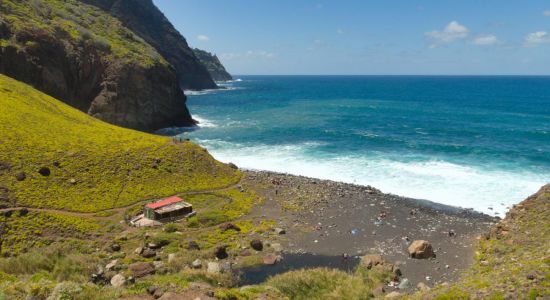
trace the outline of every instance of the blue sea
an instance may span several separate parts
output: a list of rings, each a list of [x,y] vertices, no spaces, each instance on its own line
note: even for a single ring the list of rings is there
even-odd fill
[[[198,129],[180,134],[206,147],[213,156],[224,162],[232,162],[243,168],[275,171],[372,186],[389,193],[473,209],[493,215],[503,216],[508,207],[522,200],[550,181],[550,77],[419,76],[238,76],[236,81],[221,84],[227,89],[214,91],[188,92],[188,106],[194,117],[201,122]]]

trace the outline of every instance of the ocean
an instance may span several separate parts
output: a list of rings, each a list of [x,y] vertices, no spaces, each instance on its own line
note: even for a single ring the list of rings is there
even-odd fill
[[[550,77],[484,76],[237,76],[238,80],[222,84],[227,89],[212,91],[188,92],[188,106],[194,118],[200,121],[199,127],[192,131],[175,129],[165,131],[194,141],[207,148],[214,157],[225,162],[232,162],[243,168],[274,171],[377,187],[384,192],[467,208],[502,217],[510,206],[519,202],[550,181]]]

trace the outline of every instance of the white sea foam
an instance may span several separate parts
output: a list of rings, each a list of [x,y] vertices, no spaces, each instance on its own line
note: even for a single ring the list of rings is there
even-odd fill
[[[244,168],[266,170],[365,185],[371,185],[386,192],[408,197],[430,200],[439,203],[473,209],[492,215],[503,216],[510,206],[519,202],[539,189],[548,179],[543,175],[532,173],[455,164],[450,162],[430,160],[405,162],[390,159],[379,154],[360,156],[328,157],[319,157],[311,154],[317,144],[307,143],[300,145],[260,146],[250,146],[215,140],[199,140],[198,142],[207,147],[216,158],[225,162],[232,162]]]
[[[198,121],[198,126],[204,128],[211,128],[220,127],[216,123],[212,121],[201,117],[195,114],[192,115],[194,116],[192,116],[194,120]]]
[[[218,86],[222,87],[223,88],[215,89],[194,90],[184,90],[184,94],[187,96],[196,96],[210,94],[222,92],[244,89],[243,87],[238,87],[227,85],[218,84]]]

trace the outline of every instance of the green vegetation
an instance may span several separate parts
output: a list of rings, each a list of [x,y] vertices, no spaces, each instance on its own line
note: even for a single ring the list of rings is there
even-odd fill
[[[390,275],[373,269],[369,271],[363,267],[359,266],[355,272],[349,273],[337,270],[325,268],[321,268],[292,271],[272,277],[268,281],[261,285],[248,287],[245,289],[219,289],[216,293],[216,297],[229,300],[236,299],[256,299],[258,295],[262,295],[267,299],[291,299],[299,300],[320,299],[318,300],[329,299],[369,299],[373,298],[372,292],[373,288],[384,283]]]
[[[527,299],[550,298],[550,185],[546,185],[537,193],[518,205],[509,212],[506,218],[493,228],[491,234],[481,239],[476,254],[474,265],[465,273],[460,281],[449,286],[441,286],[428,293],[415,295],[414,298],[421,299]]]
[[[8,40],[0,40],[0,47],[12,45],[22,49],[32,49],[34,42],[25,40],[24,36],[28,33],[40,33],[41,38],[48,37],[57,40],[66,40],[75,45],[82,45],[91,44],[104,53],[103,57],[109,60],[115,58],[130,63],[138,64],[144,66],[152,66],[156,64],[168,64],[156,50],[133,32],[123,26],[119,20],[93,6],[74,0],[27,0],[21,1],[3,0],[0,9],[2,18],[19,37]]]
[[[0,162],[7,167],[0,170],[0,180],[2,187],[0,194],[5,206],[22,206],[50,208],[87,212],[96,212],[112,208],[125,206],[144,200],[190,191],[214,189],[229,186],[239,181],[240,173],[215,160],[203,149],[190,142],[174,144],[170,139],[117,127],[95,119],[13,79],[0,75],[0,130],[3,134],[0,144]],[[235,201],[233,214],[243,214],[238,209],[250,202]],[[44,167],[50,170],[49,176],[43,176],[37,171]],[[18,182],[16,175],[25,172],[25,179]]]
[[[2,245],[0,253],[14,255],[33,249],[40,248],[53,243],[56,241],[61,240],[66,244],[72,243],[74,247],[83,243],[84,240],[100,233],[100,224],[92,219],[86,219],[79,217],[54,213],[30,212],[23,216],[15,213],[8,217],[0,217],[0,221],[6,225],[6,229],[2,237]]]

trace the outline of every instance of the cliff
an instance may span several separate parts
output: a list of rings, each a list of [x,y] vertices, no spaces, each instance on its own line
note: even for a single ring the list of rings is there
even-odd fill
[[[185,105],[186,98],[179,85],[176,71],[155,49],[132,31],[127,28],[117,19],[97,8],[74,0],[30,0],[20,1],[4,0],[0,6],[0,72],[24,82],[89,114],[102,120],[125,127],[143,130],[152,130],[172,126],[187,126],[195,124]]]
[[[188,45],[185,39],[173,26],[159,9],[155,6],[151,0],[79,0],[79,1],[94,5],[110,13],[121,21],[123,25],[130,29],[155,48],[175,69],[181,88],[197,90],[218,88],[206,69],[199,61],[192,50]]]
[[[199,60],[206,68],[212,78],[216,81],[228,81],[233,79],[232,77],[226,70],[216,55],[200,49],[194,48],[193,50],[196,56]]]

